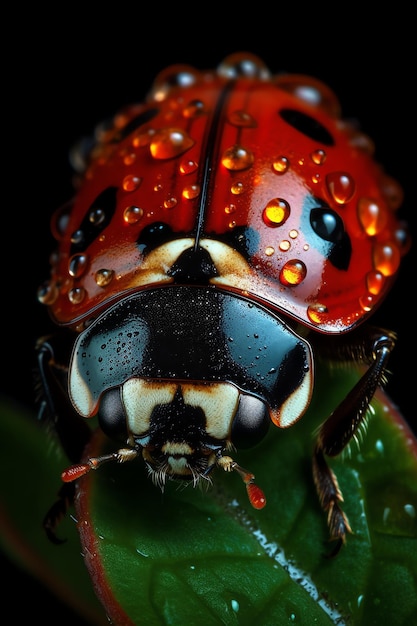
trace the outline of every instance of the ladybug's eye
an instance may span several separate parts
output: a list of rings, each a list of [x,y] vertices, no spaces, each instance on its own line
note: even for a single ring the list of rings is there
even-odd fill
[[[172,239],[172,229],[168,224],[161,222],[154,222],[143,229],[137,242],[142,253],[146,255],[154,249]]]
[[[312,117],[300,111],[293,109],[282,109],[279,113],[283,120],[290,124],[291,126],[311,139],[325,145],[330,146],[334,145],[334,139],[327,129],[318,121]]]
[[[233,445],[239,448],[247,448],[252,447],[259,443],[266,435],[271,421],[266,405],[256,397],[247,395],[240,395],[239,405],[232,425],[231,438]]]
[[[119,387],[106,391],[101,398],[99,411],[98,412],[98,421],[102,431],[111,438],[118,440],[126,440],[127,436],[126,425],[126,416],[121,399],[121,392]]]

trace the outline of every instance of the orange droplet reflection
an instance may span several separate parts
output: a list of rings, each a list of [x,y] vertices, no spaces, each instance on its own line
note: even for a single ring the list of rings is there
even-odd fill
[[[223,155],[222,159],[222,163],[224,167],[229,170],[236,171],[243,170],[251,167],[254,161],[254,157],[253,153],[249,150],[242,147],[243,146],[235,145],[226,150]]]
[[[369,236],[373,236],[382,231],[386,224],[387,220],[387,212],[385,207],[381,207],[378,203],[369,198],[363,197],[358,201],[358,217],[361,224],[365,231]]]
[[[327,175],[326,180],[328,190],[333,199],[339,204],[346,204],[352,197],[355,190],[355,186],[354,182],[348,174],[341,172],[334,172]]]
[[[290,207],[288,203],[283,199],[279,198],[275,198],[270,200],[264,209],[262,215],[263,220],[265,224],[271,227],[276,227],[280,226],[285,223],[288,218],[290,214]]]
[[[190,148],[194,143],[187,133],[180,129],[170,128],[165,128],[157,131],[153,137],[150,146],[150,151],[153,157],[157,159],[169,159],[180,155]]]
[[[304,263],[296,259],[294,259],[287,262],[283,267],[280,273],[280,282],[285,285],[292,286],[300,284],[304,279],[307,273],[307,269]]]

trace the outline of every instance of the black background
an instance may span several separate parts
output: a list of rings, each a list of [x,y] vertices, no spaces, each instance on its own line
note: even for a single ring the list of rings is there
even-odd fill
[[[217,5],[203,6],[140,9],[120,5],[109,8],[107,14],[90,16],[63,8],[59,14],[36,12],[9,16],[9,42],[7,52],[3,54],[3,89],[2,242],[2,339],[2,391],[33,408],[32,370],[34,341],[50,327],[45,311],[36,301],[36,289],[49,275],[48,257],[53,245],[49,232],[50,213],[71,197],[71,171],[67,159],[69,147],[82,135],[90,135],[96,123],[111,116],[120,106],[143,99],[155,75],[167,65],[183,62],[201,69],[216,67],[226,55],[244,49],[260,55],[273,72],[286,71],[313,75],[331,86],[340,99],[345,117],[358,117],[363,130],[375,140],[377,159],[384,164],[386,171],[402,183],[406,199],[400,214],[407,219],[416,240],[415,157],[416,145],[413,67],[415,51],[407,27],[411,17],[379,14],[377,22],[352,8],[323,10],[300,8],[270,13],[265,4],[243,8],[232,4],[227,15]],[[375,316],[375,322],[399,332],[399,342],[389,364],[393,372],[386,390],[410,423],[416,426],[414,403],[414,304],[416,256],[415,246],[403,262],[401,274],[387,301]],[[44,624],[55,623],[61,607],[41,588],[6,564],[6,580],[21,592],[34,594],[30,606],[14,605],[14,620],[40,616]]]

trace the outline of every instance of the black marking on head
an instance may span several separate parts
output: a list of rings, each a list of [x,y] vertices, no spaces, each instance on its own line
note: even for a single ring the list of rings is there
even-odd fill
[[[207,439],[206,428],[206,419],[202,408],[185,404],[181,390],[179,386],[172,401],[165,404],[161,404],[154,408],[151,415],[149,432],[150,438],[150,445],[160,448],[167,442],[188,443],[193,447],[197,447],[203,439]]]

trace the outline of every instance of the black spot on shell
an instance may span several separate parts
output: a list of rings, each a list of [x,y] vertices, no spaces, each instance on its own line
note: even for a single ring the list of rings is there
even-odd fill
[[[159,113],[159,109],[153,108],[145,111],[136,116],[125,125],[113,139],[112,143],[116,143],[121,141],[133,132],[152,119]]]
[[[115,213],[117,201],[116,200],[118,187],[109,187],[100,193],[87,210],[79,227],[72,238],[73,244],[71,247],[71,255],[81,251],[85,251],[89,246],[101,233],[111,221]],[[103,213],[103,218],[97,223],[93,223],[90,219],[90,215],[99,210]]]
[[[334,139],[328,130],[317,120],[313,117],[295,109],[286,108],[279,111],[279,114],[285,122],[286,122],[298,131],[311,139],[327,146],[331,146],[334,145]]]

